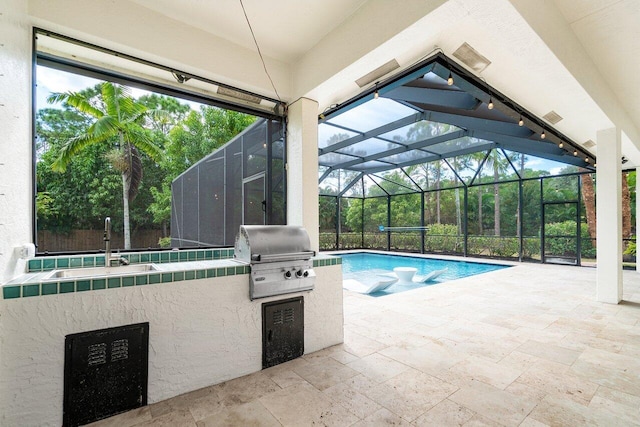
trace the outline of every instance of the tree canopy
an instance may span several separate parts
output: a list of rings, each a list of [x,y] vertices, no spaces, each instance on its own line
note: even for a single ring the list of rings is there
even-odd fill
[[[36,114],[36,138],[37,220],[38,230],[65,232],[81,229],[102,229],[105,216],[111,216],[114,231],[125,228],[125,204],[123,200],[123,183],[128,183],[129,218],[132,229],[162,229],[165,236],[169,233],[171,198],[170,185],[175,178],[200,159],[226,143],[255,120],[255,116],[203,105],[197,110],[175,98],[156,94],[145,95],[135,100],[126,88],[107,82],[77,92],[57,93],[50,96],[51,101],[59,103],[58,108],[40,108]],[[132,164],[139,168],[139,174],[133,174]]]

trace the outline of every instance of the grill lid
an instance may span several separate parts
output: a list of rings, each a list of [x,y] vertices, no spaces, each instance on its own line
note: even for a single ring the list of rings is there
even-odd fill
[[[316,254],[311,250],[309,237],[304,227],[285,225],[241,225],[235,244],[234,256],[239,260],[247,262],[267,262],[288,261],[304,259],[308,259]]]

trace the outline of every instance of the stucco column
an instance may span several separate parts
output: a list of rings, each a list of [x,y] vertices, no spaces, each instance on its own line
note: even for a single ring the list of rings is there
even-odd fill
[[[622,218],[621,195],[621,133],[619,127],[597,131],[597,173],[596,196],[597,226],[597,301],[618,304],[622,299]]]
[[[299,225],[304,227],[309,234],[312,250],[319,251],[319,203],[318,180],[318,105],[316,101],[304,98],[300,98],[289,106],[287,130],[287,221],[289,225]]]
[[[636,197],[636,223],[635,227],[636,233],[635,232],[636,238],[636,249],[638,243],[640,243],[637,239],[638,234],[640,234],[640,197]],[[640,195],[640,180],[637,178],[640,177],[640,168],[636,168],[636,195]],[[640,266],[638,254],[636,254],[636,271],[640,273]]]
[[[28,2],[21,0],[5,0],[0,10],[0,78],[0,128],[2,132],[0,145],[0,284],[15,275],[24,272],[23,246],[32,242],[32,174],[31,103],[31,28],[28,16]]]

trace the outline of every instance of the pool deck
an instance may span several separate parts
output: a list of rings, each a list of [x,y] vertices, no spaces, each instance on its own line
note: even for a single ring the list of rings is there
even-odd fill
[[[618,305],[595,302],[596,270],[592,268],[531,264],[518,264],[514,267],[378,298],[344,291],[345,343],[260,372],[170,399],[95,423],[100,426],[294,426],[317,425],[342,426],[400,425],[431,426],[511,426],[598,425],[607,426],[640,425],[640,273],[624,271],[624,302]]]

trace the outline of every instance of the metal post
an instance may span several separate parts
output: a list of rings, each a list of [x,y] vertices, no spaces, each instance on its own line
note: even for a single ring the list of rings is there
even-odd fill
[[[387,251],[390,251],[391,243],[391,232],[388,228],[391,227],[391,196],[387,195]]]
[[[524,243],[523,232],[523,222],[524,218],[523,211],[523,181],[520,179],[518,182],[519,188],[518,211],[518,219],[519,225],[518,223],[519,245],[519,262],[523,262],[523,247]]]
[[[364,196],[361,200],[361,248],[363,249],[365,244],[364,241],[364,204],[365,200]]]
[[[340,198],[336,196],[336,250],[340,249],[339,240],[340,242],[341,216],[341,203]]]
[[[283,164],[282,175],[282,187],[283,205],[282,209],[284,209],[283,214],[283,224],[287,224],[287,185],[287,173],[286,169],[287,161],[287,120],[281,118],[280,125],[282,128],[281,132],[283,141],[283,147],[282,160]]]
[[[581,246],[582,248],[581,239],[582,241],[581,232],[581,208],[582,204],[581,197],[581,175],[576,176],[577,180],[577,186],[578,194],[576,210],[577,237],[577,256],[576,258],[577,266],[581,266]]]
[[[463,203],[463,211],[464,209],[463,222],[462,226],[463,228],[463,256],[466,257],[468,256],[468,188],[466,184],[464,186],[463,198],[464,196]]]
[[[421,254],[425,254],[425,216],[424,212],[425,210],[424,191],[420,193],[421,197],[421,243],[420,248]]]
[[[540,177],[540,216],[541,220],[540,229],[540,248],[541,262],[545,264],[545,255],[544,251],[545,245],[545,240],[544,236],[545,230],[544,206],[543,183],[544,179]]]
[[[38,222],[37,208],[38,182],[36,173],[37,165],[37,156],[35,139],[37,134],[36,131],[36,116],[37,112],[36,109],[37,95],[36,84],[37,80],[36,75],[37,30],[33,27],[32,44],[32,58],[31,77],[32,89],[31,93],[32,97],[31,102],[32,103],[31,132],[32,139],[31,144],[33,148],[32,152],[31,167],[31,188],[32,192],[31,196],[32,232],[32,237],[37,253],[38,251],[38,229],[37,220]]]
[[[272,145],[273,124],[271,120],[267,120],[266,133],[265,137],[266,145],[266,156],[265,181],[266,192],[265,197],[265,224],[273,224],[273,202],[272,204],[273,196],[272,192],[273,170]],[[243,153],[244,151],[244,143],[243,145]]]

